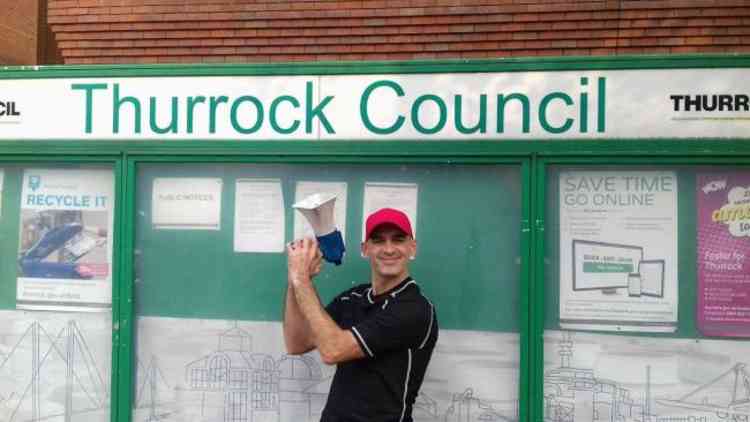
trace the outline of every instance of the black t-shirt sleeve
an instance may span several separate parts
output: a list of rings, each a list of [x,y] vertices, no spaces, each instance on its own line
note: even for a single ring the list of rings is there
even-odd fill
[[[399,301],[393,304],[386,305],[384,309],[373,316],[353,326],[351,330],[364,353],[370,357],[375,357],[381,353],[393,350],[421,347],[428,336],[433,323],[434,313],[432,305],[425,301],[415,300],[417,301]]]
[[[333,298],[329,304],[325,308],[326,311],[336,323],[340,325],[341,318],[341,314],[342,302],[341,297],[344,295],[342,294]]]
[[[355,299],[354,296],[359,294],[355,292],[359,287],[355,287],[341,293],[332,299],[325,308],[326,311],[337,324],[341,326],[346,318],[347,311],[347,307],[351,305],[351,301]]]

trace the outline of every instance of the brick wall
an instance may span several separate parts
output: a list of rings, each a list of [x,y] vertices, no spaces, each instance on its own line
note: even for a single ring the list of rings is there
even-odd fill
[[[49,0],[47,18],[65,63],[244,62],[473,58],[494,58],[520,56],[597,55],[750,52],[750,0],[573,1],[569,0],[163,0]]]
[[[0,5],[0,64],[7,65],[30,65],[37,64],[37,40],[39,3],[35,0],[1,0]]]

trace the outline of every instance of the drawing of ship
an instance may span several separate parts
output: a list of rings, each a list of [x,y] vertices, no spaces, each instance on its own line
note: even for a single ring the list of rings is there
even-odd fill
[[[747,422],[750,417],[750,378],[744,363],[737,363],[730,369],[707,383],[700,386],[677,400],[656,400],[661,405],[710,413],[714,413],[721,419],[742,422]]]
[[[565,332],[559,344],[559,354],[561,358],[561,366],[545,372],[544,381],[544,422],[644,422],[655,421],[645,403],[640,403],[633,399],[629,390],[620,386],[617,382],[596,377],[592,369],[575,368],[570,365],[570,359],[572,355],[573,343],[569,332]]]

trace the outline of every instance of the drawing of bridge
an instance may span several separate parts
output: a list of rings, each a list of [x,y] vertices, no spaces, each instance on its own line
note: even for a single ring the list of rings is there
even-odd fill
[[[87,342],[76,321],[70,320],[54,337],[38,322],[32,322],[12,348],[9,353],[0,360],[0,375],[13,381],[13,385],[0,385],[0,394],[4,399],[3,404],[8,414],[2,416],[6,422],[23,421],[37,422],[52,417],[63,417],[64,422],[72,422],[76,414],[102,409],[107,409],[109,400],[107,386],[102,377]],[[59,386],[60,378],[64,380],[64,397],[62,406],[49,400],[45,400],[46,395]]]

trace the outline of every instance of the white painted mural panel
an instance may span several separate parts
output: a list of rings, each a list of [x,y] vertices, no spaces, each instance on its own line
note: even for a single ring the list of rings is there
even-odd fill
[[[145,317],[138,320],[138,351],[137,398],[134,403],[134,421],[213,422],[239,421],[248,422],[298,422],[319,420],[335,368],[323,364],[315,351],[303,356],[289,356],[284,353],[282,331],[280,322],[259,322]],[[518,421],[518,335],[472,331],[442,330],[413,413],[414,421]]]

